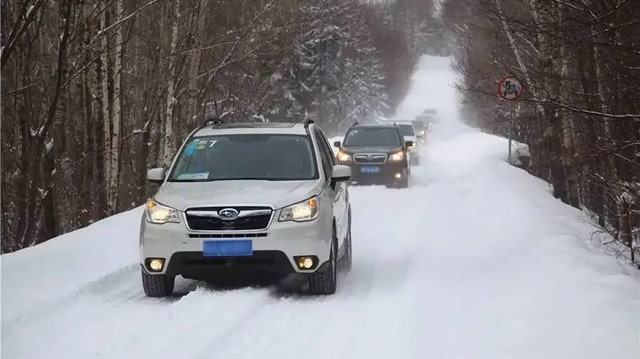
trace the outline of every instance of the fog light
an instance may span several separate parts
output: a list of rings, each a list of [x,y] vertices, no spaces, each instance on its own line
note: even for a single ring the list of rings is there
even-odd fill
[[[155,258],[157,259],[152,259],[149,263],[149,268],[154,271],[161,271],[163,268],[164,263],[164,259],[163,259]]]
[[[396,179],[400,179],[402,176],[402,174],[400,173],[396,173],[395,176]]]
[[[312,267],[313,265],[313,260],[310,258],[305,258],[302,263],[302,264],[305,269],[308,269]]]
[[[297,264],[300,269],[311,269],[315,266],[315,262],[314,257],[308,256],[297,257]]]

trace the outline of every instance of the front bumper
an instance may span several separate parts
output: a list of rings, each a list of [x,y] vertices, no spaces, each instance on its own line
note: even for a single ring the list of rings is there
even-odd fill
[[[173,223],[157,224],[147,223],[143,215],[140,230],[140,256],[142,267],[150,274],[181,275],[186,278],[197,278],[223,270],[240,270],[244,268],[276,273],[285,275],[295,273],[314,273],[329,259],[331,240],[331,222],[326,223],[325,215],[308,222],[278,222],[279,211],[276,211],[268,229],[256,231],[189,231],[184,223]],[[204,241],[221,241],[242,239],[251,240],[253,249],[253,255],[240,257],[228,256],[205,257],[203,251]],[[295,261],[298,256],[315,256],[317,264],[312,269],[300,269]],[[166,261],[161,271],[151,271],[148,265],[148,258],[161,258]]]
[[[381,164],[359,164],[351,162],[339,164],[347,165],[351,167],[352,176],[351,177],[351,181],[357,184],[388,184],[399,183],[407,173],[407,164],[404,162],[388,162]],[[369,167],[377,167],[380,171],[373,173],[368,173],[362,169]],[[396,178],[397,173],[401,175],[401,178]]]

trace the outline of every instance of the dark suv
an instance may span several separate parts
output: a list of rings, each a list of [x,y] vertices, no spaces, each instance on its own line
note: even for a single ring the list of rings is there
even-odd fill
[[[339,164],[351,166],[352,182],[358,184],[384,184],[389,187],[393,186],[404,188],[408,187],[408,181],[410,173],[408,159],[408,148],[413,145],[413,141],[405,141],[396,124],[355,124],[347,132],[342,143],[338,140],[333,144],[340,149],[336,156]]]

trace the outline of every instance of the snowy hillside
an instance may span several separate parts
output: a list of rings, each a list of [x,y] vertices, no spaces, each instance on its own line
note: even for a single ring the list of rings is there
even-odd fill
[[[507,140],[472,130],[458,122],[453,76],[443,60],[425,57],[400,112],[411,116],[426,107],[437,107],[445,121],[430,135],[421,166],[413,169],[410,189],[396,190],[379,187],[352,187],[354,270],[340,276],[337,294],[318,298],[288,293],[275,287],[220,290],[187,280],[179,281],[176,296],[166,299],[153,299],[143,296],[137,259],[140,209],[129,211],[31,248],[2,256],[2,358],[281,358],[291,356],[313,358],[582,359],[638,359],[639,351],[640,286],[635,272],[587,245],[594,228],[581,220],[581,213],[552,198],[547,184],[506,163]]]

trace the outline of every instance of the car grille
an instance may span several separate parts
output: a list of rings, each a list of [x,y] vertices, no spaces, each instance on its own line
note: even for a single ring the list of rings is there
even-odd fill
[[[269,225],[273,212],[272,208],[266,207],[202,207],[200,208],[191,208],[186,211],[186,219],[189,229],[203,231],[250,230],[259,230],[266,229]],[[220,210],[231,208],[236,210],[240,216],[232,220],[222,219],[218,214]]]
[[[382,164],[386,162],[387,156],[386,154],[357,154],[353,155],[354,162],[358,164]]]
[[[188,238],[206,238],[213,239],[244,238],[263,238],[268,236],[268,233],[233,233],[225,234],[217,233],[219,234],[207,233],[190,233]]]

